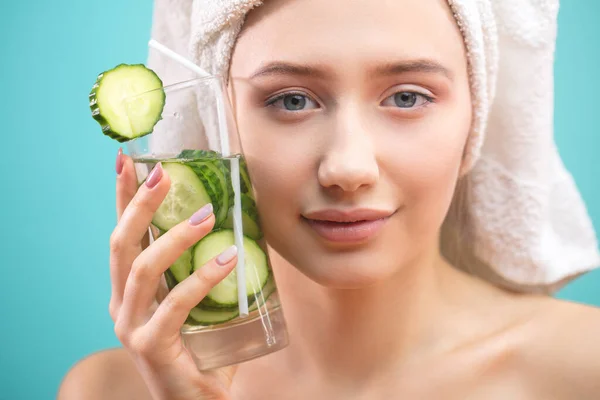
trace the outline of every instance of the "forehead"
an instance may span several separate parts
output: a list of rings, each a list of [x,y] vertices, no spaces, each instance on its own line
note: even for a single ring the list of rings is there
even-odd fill
[[[235,56],[232,62],[232,74],[249,75],[262,64],[275,60],[302,63],[325,63],[342,68],[376,62],[395,61],[405,59],[430,59],[438,62],[457,73],[465,67],[465,54],[463,41],[446,0],[265,0],[264,4],[249,13],[235,48]]]

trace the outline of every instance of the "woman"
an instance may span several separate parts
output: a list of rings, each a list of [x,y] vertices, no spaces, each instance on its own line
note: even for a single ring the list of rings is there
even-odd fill
[[[180,284],[153,314],[148,308],[166,263],[208,232],[215,218],[202,214],[195,225],[186,222],[141,252],[142,236],[169,187],[169,177],[158,168],[151,183],[137,190],[131,158],[118,154],[117,205],[119,220],[111,241],[111,271],[113,290],[110,308],[117,336],[126,348],[97,353],[76,364],[61,385],[59,399],[390,399],[592,399],[600,397],[600,312],[596,308],[559,301],[532,292],[551,292],[598,261],[595,240],[567,251],[562,244],[531,250],[527,237],[518,237],[520,226],[537,204],[505,211],[503,201],[486,211],[485,195],[502,198],[506,186],[471,192],[465,182],[480,188],[495,178],[472,167],[479,153],[477,141],[487,123],[482,107],[489,107],[488,134],[523,117],[518,109],[540,110],[539,97],[518,98],[525,85],[537,88],[535,79],[514,89],[520,106],[507,122],[491,104],[511,104],[503,71],[482,67],[482,57],[491,65],[497,61],[492,47],[482,48],[495,32],[486,16],[500,20],[507,14],[497,5],[486,10],[484,2],[434,0],[379,2],[363,0],[268,0],[263,3],[233,0],[231,9],[213,2],[156,4],[157,25],[172,21],[168,36],[157,38],[182,52],[189,37],[178,33],[185,15],[214,23],[201,25],[194,39],[207,45],[191,55],[212,72],[227,71],[231,96],[254,182],[265,233],[272,248],[273,266],[291,338],[288,348],[251,362],[200,374],[179,342],[177,322],[234,267],[235,255],[229,254]],[[507,163],[509,169],[521,161],[524,171],[545,155],[534,158],[522,148],[510,147],[511,130],[487,141],[482,151],[489,160],[507,148],[520,158]],[[465,246],[483,244],[497,232],[514,229],[516,239],[505,252],[499,244],[471,254]],[[465,18],[469,9],[482,11],[478,38]],[[581,217],[579,198],[575,194],[560,215]],[[543,81],[549,62],[533,65],[522,62],[522,72],[535,67]],[[527,226],[532,237],[552,221],[541,220]],[[457,230],[463,217],[472,218],[473,232]],[[501,227],[495,231],[477,223],[481,215]],[[542,147],[543,137],[532,129],[528,141]],[[223,35],[210,44],[217,29],[229,29],[232,36]],[[506,202],[526,190],[516,184]],[[236,37],[230,58],[227,52],[227,37]],[[590,236],[585,221],[575,237]],[[530,173],[530,181],[544,185],[544,177]],[[502,167],[502,156],[482,165]],[[225,8],[219,28],[214,9]],[[556,250],[567,262],[554,264]],[[368,220],[362,226],[339,220]],[[500,36],[511,26],[498,23]],[[508,77],[519,83],[518,69]],[[169,7],[180,7],[180,14],[169,13]],[[165,77],[170,70],[155,63]],[[521,57],[536,57],[534,49]]]

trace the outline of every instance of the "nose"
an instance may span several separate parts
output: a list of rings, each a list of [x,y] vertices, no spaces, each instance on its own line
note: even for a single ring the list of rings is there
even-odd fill
[[[379,170],[371,133],[354,118],[345,118],[344,123],[338,124],[338,128],[333,134],[328,149],[320,163],[318,173],[319,182],[323,188],[337,187],[346,192],[354,192],[362,188],[372,186],[379,180]]]

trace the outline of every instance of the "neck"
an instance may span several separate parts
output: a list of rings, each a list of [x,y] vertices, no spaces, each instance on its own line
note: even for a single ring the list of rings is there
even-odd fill
[[[272,256],[280,295],[290,336],[290,345],[282,357],[287,357],[287,363],[293,370],[312,370],[319,376],[349,380],[355,382],[371,379],[402,361],[416,357],[426,349],[433,349],[437,331],[436,326],[442,314],[443,298],[442,277],[451,267],[437,254],[427,254],[411,265],[407,265],[395,276],[368,288],[348,290],[326,288],[315,283],[272,252]]]

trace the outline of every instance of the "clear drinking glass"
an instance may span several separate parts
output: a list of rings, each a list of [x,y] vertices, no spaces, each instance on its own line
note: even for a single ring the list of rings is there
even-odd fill
[[[164,94],[164,106],[162,116],[151,133],[126,143],[127,149],[134,161],[139,185],[143,182],[154,166],[160,162],[172,181],[170,191],[154,216],[150,229],[151,239],[155,240],[178,223],[187,219],[204,204],[212,202],[216,221],[212,232],[186,251],[164,274],[164,283],[169,290],[233,243],[238,247],[238,264],[235,270],[212,290],[190,313],[181,331],[183,341],[200,371],[242,362],[280,350],[288,344],[287,330],[261,227],[251,182],[223,80],[218,75],[178,83],[137,95],[124,100],[125,109],[132,128],[149,107],[155,107]]]

